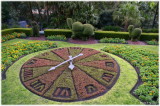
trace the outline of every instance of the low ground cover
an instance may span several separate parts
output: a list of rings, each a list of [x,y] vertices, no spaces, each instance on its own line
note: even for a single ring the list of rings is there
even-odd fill
[[[47,40],[57,40],[66,41],[67,39],[65,35],[50,35],[52,36],[47,36]]]
[[[127,44],[126,40],[125,39],[115,38],[108,38],[107,37],[100,39],[100,41],[98,42],[103,43],[118,43]]]
[[[133,66],[138,67],[139,71],[140,69],[140,74],[141,78],[144,83],[137,88],[134,93],[139,96],[139,97],[143,102],[147,102],[149,104],[158,104],[158,90],[159,86],[158,81],[159,78],[158,73],[158,54],[155,54],[144,49],[138,49],[133,47],[127,46],[107,46],[101,50],[108,52],[113,54],[118,55],[125,59],[129,61]]]
[[[147,41],[145,42],[149,45],[158,45],[158,41],[157,41],[153,39],[154,40]]]

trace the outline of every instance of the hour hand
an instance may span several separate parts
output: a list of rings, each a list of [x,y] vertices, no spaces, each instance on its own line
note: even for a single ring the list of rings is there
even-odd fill
[[[72,62],[74,61],[72,60],[70,62],[70,64],[68,68],[70,68],[72,71],[74,67],[75,67]],[[72,59],[72,56],[69,56],[69,60],[70,59]]]
[[[56,67],[53,67],[48,70],[49,71],[54,70]]]

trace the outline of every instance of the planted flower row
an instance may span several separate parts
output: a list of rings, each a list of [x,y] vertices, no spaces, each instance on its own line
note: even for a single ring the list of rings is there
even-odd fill
[[[139,96],[139,100],[140,99],[144,102],[145,102],[149,104],[158,104],[158,96],[159,98],[158,90],[159,86],[158,83],[159,78],[158,69],[158,54],[155,54],[146,50],[138,49],[133,47],[127,46],[118,46],[112,45],[114,46],[107,46],[101,50],[108,52],[113,54],[118,55],[130,62],[133,66],[138,67],[138,68],[140,71],[140,76],[143,82],[143,84],[138,87],[139,88],[135,90],[134,93]]]
[[[4,42],[7,41],[11,39],[18,38],[26,38],[27,37],[25,33],[19,33],[15,32],[10,34],[4,35],[2,35],[2,41],[0,42]]]
[[[2,65],[1,67],[2,71],[6,70],[8,66],[9,66],[18,59],[22,56],[25,55],[35,52],[51,48],[54,48],[58,46],[54,43],[50,42],[44,42],[34,41],[30,41],[32,42],[24,43],[18,42],[18,43],[10,45],[5,45],[5,43],[2,47]]]

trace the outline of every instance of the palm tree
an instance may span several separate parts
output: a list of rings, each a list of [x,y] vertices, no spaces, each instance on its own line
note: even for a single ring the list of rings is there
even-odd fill
[[[137,3],[126,2],[128,3],[125,3],[121,4],[119,9],[116,11],[114,11],[113,16],[113,20],[118,21],[120,21],[124,27],[124,28],[126,32],[129,24],[140,25],[142,20],[143,20],[143,16],[142,18],[141,15],[137,5],[135,4]]]

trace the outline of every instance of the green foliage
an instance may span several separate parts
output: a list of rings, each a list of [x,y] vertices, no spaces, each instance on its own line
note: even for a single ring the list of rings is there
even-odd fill
[[[116,55],[120,55],[120,56],[128,61],[134,66],[139,68],[140,72],[140,74],[139,74],[141,78],[144,83],[140,86],[134,92],[140,99],[148,104],[158,104],[158,99],[159,95],[158,92],[159,82],[158,84],[159,79],[158,62],[158,54],[153,53],[149,51],[141,49],[135,49],[134,47],[128,46],[118,46],[112,45],[114,46],[105,46],[107,47],[103,48],[103,51],[111,53]]]
[[[81,22],[74,22],[72,25],[72,31],[77,31],[78,32],[83,31],[84,26],[83,25]]]
[[[6,29],[2,30],[2,35],[10,34],[14,32],[18,32],[19,33],[23,32],[24,33],[28,36],[31,36],[32,34],[32,28],[9,28],[11,29]]]
[[[103,43],[119,43],[126,44],[127,43],[125,39],[115,38],[105,38],[107,37],[100,39],[100,41],[98,42]]]
[[[94,35],[94,27],[90,24],[84,24],[84,25],[80,22],[74,22],[72,25],[72,36],[73,40],[75,38],[81,38],[83,40],[87,40],[89,37],[90,36]]]
[[[3,35],[2,36],[2,41],[0,42],[4,42],[7,41],[11,39],[18,38],[26,38],[27,37],[25,33],[20,33],[14,32],[14,33]]]
[[[74,22],[72,25],[72,36],[71,36],[74,40],[74,38],[78,38],[82,37],[82,33],[84,28],[83,24],[80,22]]]
[[[72,30],[72,26],[73,22],[72,18],[67,18],[67,24],[70,30],[71,28]]]
[[[3,23],[2,24],[2,30],[5,29],[9,28],[9,26],[7,24]]]
[[[8,66],[9,67],[11,65],[22,56],[25,55],[35,52],[51,48],[54,48],[58,46],[54,43],[48,42],[40,42],[34,41],[33,43],[33,41],[26,43],[21,44],[21,40],[20,42],[15,43],[17,44],[3,45],[2,48],[2,52],[3,50],[2,57],[2,65],[1,67],[2,71],[6,70]]]
[[[113,15],[113,19],[116,21],[120,21],[123,26],[124,23],[124,27],[126,31],[127,29],[129,24],[139,25],[141,24],[141,20],[145,19],[142,17],[141,17],[139,9],[137,4],[129,2],[125,3],[124,3],[120,5],[120,8],[116,11],[114,11]]]
[[[39,36],[39,27],[37,23],[37,22],[34,21],[30,24],[32,24],[33,36],[36,36],[34,37]]]
[[[44,32],[45,37],[53,35],[64,35],[68,38],[70,38],[72,34],[72,31],[71,30],[63,29],[45,29]]]
[[[128,37],[128,34],[129,36],[128,32],[121,32],[107,31],[95,31],[95,38],[97,39],[101,39],[106,37],[109,38],[119,38],[126,39],[127,41]]]
[[[83,34],[86,38],[87,37],[94,35],[94,27],[90,24],[84,24],[84,27]]]
[[[150,45],[158,45],[158,42],[154,39],[150,41],[146,41],[147,44]]]
[[[136,28],[132,31],[131,36],[131,40],[133,41],[137,41],[139,38],[140,40],[140,38],[142,31],[140,28]]]
[[[156,28],[152,28],[154,29],[142,29],[143,32],[148,33],[158,33],[160,31]]]
[[[129,25],[128,28],[129,34],[129,38],[130,36],[132,41],[137,41],[139,38],[140,40],[140,38],[142,31],[140,28],[135,28],[134,30],[134,25]]]
[[[104,29],[102,30],[107,31],[121,31],[120,27],[118,26],[106,26],[102,28]]]
[[[96,27],[101,28],[106,26],[110,26],[114,25],[112,14],[113,14],[113,10],[109,10],[107,9],[99,15],[99,17],[98,26]],[[108,27],[106,30],[108,31]],[[107,7],[108,7],[108,6],[107,5]]]
[[[47,39],[50,40],[57,40],[66,41],[68,39],[64,36],[66,35],[50,35],[52,36],[48,36]]]
[[[134,28],[134,25],[129,25],[128,28],[129,36],[131,37],[132,32]]]

